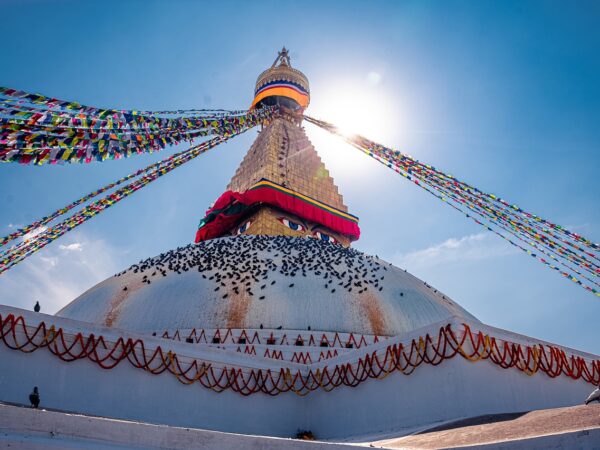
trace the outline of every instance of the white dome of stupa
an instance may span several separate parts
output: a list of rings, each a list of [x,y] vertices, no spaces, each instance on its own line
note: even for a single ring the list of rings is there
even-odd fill
[[[233,328],[306,329],[380,335],[394,335],[416,329],[455,316],[477,320],[448,297],[403,270],[372,256],[368,256],[356,250],[310,238],[297,238],[281,236],[244,235],[214,239],[173,250],[141,262],[93,287],[59,311],[58,316],[141,332],[159,332],[170,330]]]

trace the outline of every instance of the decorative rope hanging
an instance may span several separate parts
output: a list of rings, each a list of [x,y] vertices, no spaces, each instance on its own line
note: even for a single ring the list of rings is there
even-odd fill
[[[142,174],[150,171],[158,167],[165,162],[163,160],[136,171],[121,178],[78,199],[66,206],[57,210],[50,214],[4,237],[0,237],[0,247],[5,245],[9,242],[25,235],[35,230],[43,227],[58,217],[65,214],[72,209],[101,194],[120,185],[129,180],[137,177]]]
[[[124,111],[95,108],[6,88],[0,88],[0,162],[18,162],[24,164],[57,164],[89,162],[128,157],[134,154],[149,153],[163,149],[167,145],[193,141],[198,138],[210,135],[224,135],[253,120],[262,113],[255,111],[187,110],[150,112],[146,111]]]
[[[251,119],[235,126],[225,135],[216,137],[147,167],[120,179],[79,199],[63,208],[3,239],[4,244],[17,236],[24,236],[28,232],[31,237],[0,253],[0,274],[4,272],[47,245],[67,232],[71,230],[165,174],[180,166],[219,144],[252,128],[262,122],[271,112],[267,110],[260,110]],[[47,228],[44,226],[56,218],[88,200],[141,174],[143,176],[107,195],[89,204],[79,211],[53,226]]]
[[[303,396],[317,390],[328,392],[341,386],[355,387],[370,379],[382,379],[395,372],[410,375],[421,365],[437,366],[450,359],[457,357],[479,364],[486,361],[503,369],[515,369],[529,376],[542,373],[552,378],[562,376],[596,385],[600,382],[600,361],[567,354],[562,348],[542,343],[522,344],[506,341],[483,332],[472,330],[468,324],[455,328],[449,324],[430,334],[429,333],[405,343],[397,342],[377,350],[368,350],[350,362],[323,365],[315,370],[311,367],[291,369],[287,367],[267,369],[221,364],[177,354],[140,339],[126,337],[110,340],[101,335],[66,332],[63,328],[41,322],[28,325],[23,316],[8,315],[0,316],[0,344],[10,349],[27,353],[46,350],[64,362],[87,360],[107,371],[124,362],[154,375],[170,374],[185,385],[197,384],[217,392],[229,390],[246,396],[261,392],[273,396],[288,392]]]
[[[118,114],[143,115],[161,114],[168,115],[186,115],[201,114],[210,116],[236,114],[244,114],[245,110],[205,109],[188,109],[157,111],[129,110],[102,109],[79,104],[76,102],[70,102],[44,96],[40,94],[33,94],[18,90],[4,87],[0,87],[0,96],[6,97],[3,102],[15,104],[23,108],[27,108],[26,104],[33,104],[35,109],[39,105],[43,105],[49,109],[56,109],[58,108],[70,111],[82,112],[92,114],[103,116]]]
[[[420,162],[408,155],[376,143],[358,135],[347,136],[332,124],[309,117],[304,115],[305,120],[343,138],[347,142],[380,162],[484,227],[557,272],[599,297],[600,255],[600,246],[580,235],[525,210],[495,195],[486,193],[431,166]]]

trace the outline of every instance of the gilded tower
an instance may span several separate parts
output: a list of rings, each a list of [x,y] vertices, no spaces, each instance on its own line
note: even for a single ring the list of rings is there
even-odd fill
[[[280,235],[299,237],[310,237],[347,246],[359,237],[358,218],[350,214],[336,185],[301,126],[302,113],[310,101],[309,81],[303,73],[291,66],[288,51],[284,48],[279,54],[272,66],[258,76],[252,108],[273,107],[278,110],[273,119],[266,123],[240,165],[224,193],[207,212],[199,227],[196,241],[237,234]]]

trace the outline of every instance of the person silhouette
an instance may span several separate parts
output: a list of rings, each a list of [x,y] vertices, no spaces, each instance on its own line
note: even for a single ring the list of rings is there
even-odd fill
[[[32,408],[38,408],[40,401],[40,397],[37,385],[33,388],[33,392],[29,395],[29,399]]]

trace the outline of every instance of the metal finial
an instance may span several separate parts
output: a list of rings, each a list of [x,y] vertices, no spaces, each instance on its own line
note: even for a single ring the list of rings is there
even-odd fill
[[[291,67],[289,52],[284,46],[282,49],[278,54],[272,66],[271,65],[272,68],[276,66],[278,62],[279,64],[280,65],[286,65],[290,67]]]

